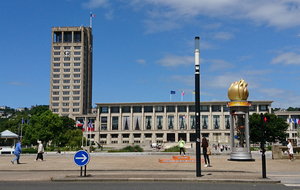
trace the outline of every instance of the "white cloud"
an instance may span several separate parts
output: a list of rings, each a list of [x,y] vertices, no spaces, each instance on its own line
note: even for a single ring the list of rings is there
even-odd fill
[[[228,32],[219,32],[215,34],[214,37],[216,39],[225,40],[229,40],[235,37],[234,36],[234,35]]]
[[[143,21],[145,23],[146,31],[145,33],[148,34],[160,32],[168,31],[182,27],[181,26],[181,25],[175,21],[169,20],[154,20],[147,19]]]
[[[136,62],[142,65],[145,65],[146,64],[146,60],[142,59],[138,59],[137,61],[136,59]]]
[[[223,20],[238,20],[245,19],[256,24],[276,27],[277,28],[286,28],[300,26],[300,1],[290,0],[246,0],[242,1],[236,0],[184,0],[186,1],[178,0],[150,0],[138,1],[140,0],[125,1],[121,0],[118,2],[106,0],[91,0],[87,3],[83,3],[82,6],[87,9],[93,9],[101,7],[106,8],[111,7],[111,3],[122,7],[126,2],[133,10],[143,12],[146,17],[143,21],[145,23],[146,33],[154,33],[166,31],[184,27],[187,24],[193,24],[193,22],[201,16],[206,16]],[[215,37],[219,39],[230,39],[234,37],[232,34],[226,32],[217,34]],[[222,26],[219,22],[212,24],[202,26],[206,28],[216,29]],[[112,18],[112,13],[111,11],[105,14],[108,19]]]
[[[93,9],[101,7],[105,7],[104,8],[108,7],[109,3],[109,0],[91,0],[87,3],[82,3],[82,6],[87,9]]]
[[[211,71],[215,70],[226,69],[234,67],[234,65],[227,62],[223,60],[215,59],[207,59],[203,60],[206,61],[204,62],[210,65],[210,70],[213,70]]]
[[[195,57],[191,56],[180,56],[172,55],[168,55],[163,58],[155,62],[159,64],[160,64],[165,67],[174,67],[183,66],[187,66],[191,65],[195,63]]]
[[[139,1],[139,3],[146,3],[153,6],[143,6],[153,10],[147,13],[148,18],[146,24],[147,32],[151,33],[164,31],[182,27],[186,24],[190,24],[191,20],[195,19],[199,16],[208,16],[213,18],[226,19],[234,19],[238,20],[245,19],[256,24],[264,24],[268,26],[272,26],[278,28],[286,28],[298,26],[300,25],[300,1],[290,0],[246,0],[242,1],[236,0],[184,0],[186,1],[178,0],[148,0],[146,1]],[[218,24],[212,27],[219,27]],[[233,36],[227,36],[228,39]],[[177,23],[175,28],[173,25]],[[152,26],[156,26],[155,28],[151,28]],[[167,24],[169,22],[172,24]]]
[[[258,89],[258,93],[259,92],[263,94],[268,97],[273,98],[281,97],[285,95],[286,94],[286,90],[284,89],[271,88],[267,89],[263,88],[265,89]]]
[[[300,64],[300,55],[293,52],[289,52],[287,53],[283,53],[278,56],[271,61],[272,64],[282,63],[287,65],[294,64]]]
[[[111,20],[114,18],[114,11],[112,10],[108,11],[110,12],[105,13],[105,15],[106,19]]]
[[[249,56],[244,56],[238,57],[238,61],[242,61],[241,62],[248,59],[252,59],[254,57],[251,55],[247,55]]]

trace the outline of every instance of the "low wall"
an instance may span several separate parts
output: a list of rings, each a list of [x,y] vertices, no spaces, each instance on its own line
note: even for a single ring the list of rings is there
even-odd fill
[[[290,158],[288,156],[287,150],[288,150],[287,146],[272,145],[272,159],[286,159]],[[300,151],[300,147],[293,147],[294,154],[294,158],[300,158],[300,154],[299,153]]]

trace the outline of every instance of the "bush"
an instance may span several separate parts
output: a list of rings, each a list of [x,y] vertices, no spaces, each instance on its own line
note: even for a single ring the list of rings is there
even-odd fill
[[[37,153],[37,149],[31,148],[22,148],[22,153],[25,154],[36,154]]]
[[[177,144],[177,146],[170,147],[170,148],[165,150],[164,152],[180,152],[180,148]],[[185,147],[184,150],[185,152]]]
[[[117,152],[143,152],[143,149],[138,145],[134,146],[133,148],[133,146],[129,146],[122,148],[124,149],[114,150],[108,150],[108,152],[112,152],[110,153]]]

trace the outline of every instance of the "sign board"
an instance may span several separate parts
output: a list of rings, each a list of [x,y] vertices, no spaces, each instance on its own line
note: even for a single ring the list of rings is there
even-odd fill
[[[251,106],[251,102],[247,101],[249,102],[245,101],[231,101],[233,102],[228,102],[227,105],[228,107],[239,106],[243,106],[250,107]]]
[[[77,152],[76,153],[74,156],[74,163],[79,166],[85,166],[87,163],[88,165],[88,163],[90,159],[89,153],[85,151],[81,150]]]

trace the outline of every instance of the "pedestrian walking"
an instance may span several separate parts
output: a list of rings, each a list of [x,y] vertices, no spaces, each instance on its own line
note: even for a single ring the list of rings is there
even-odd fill
[[[288,149],[289,161],[293,161],[294,160],[293,153],[294,155],[293,149],[293,145],[292,147],[291,141],[292,140],[288,139],[288,143],[287,147]]]
[[[10,162],[12,163],[13,165],[16,160],[18,165],[19,163],[20,165],[19,158],[20,160],[20,155],[22,151],[22,150],[21,146],[22,142],[20,139],[19,141],[16,145],[14,153],[14,155],[16,155],[15,159]]]
[[[185,156],[184,146],[185,142],[186,141],[182,140],[181,136],[180,139],[179,143],[180,151],[180,156],[182,151],[184,155]]]
[[[43,157],[44,149],[43,145],[41,141],[37,141],[38,143],[38,149],[37,158],[34,160],[37,161],[38,159],[42,159],[40,160],[43,161]]]
[[[202,141],[202,145],[201,145],[203,149],[203,152],[205,164],[204,167],[211,167],[210,162],[209,155],[207,154],[207,150],[209,147],[207,139],[204,137],[203,137]]]

